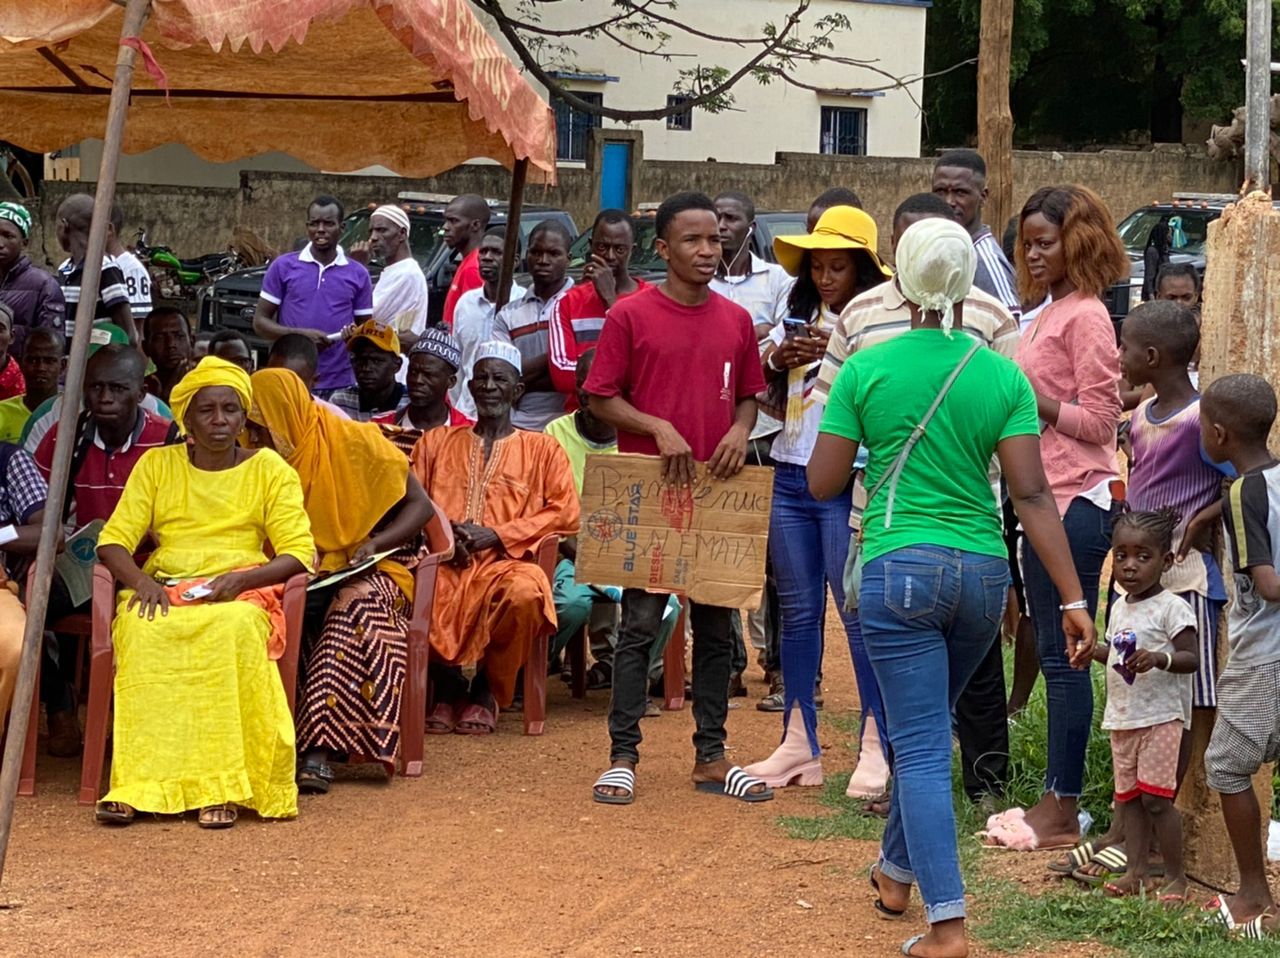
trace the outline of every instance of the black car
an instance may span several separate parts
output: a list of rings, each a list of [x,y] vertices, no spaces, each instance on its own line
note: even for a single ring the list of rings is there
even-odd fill
[[[1209,224],[1220,216],[1228,204],[1239,198],[1232,194],[1175,193],[1172,201],[1152,203],[1129,214],[1117,227],[1131,264],[1130,277],[1114,285],[1107,291],[1104,300],[1117,327],[1130,310],[1141,302],[1145,274],[1144,253],[1153,228],[1164,219],[1173,233],[1169,263],[1193,265],[1203,280],[1205,268],[1205,247]]]
[[[418,198],[413,194],[401,194],[399,204],[410,218],[410,242],[413,254],[426,275],[429,291],[429,323],[440,324],[446,293],[459,263],[458,256],[443,243],[443,212],[449,197]],[[262,361],[269,344],[254,333],[253,319],[267,266],[263,265],[231,273],[202,290],[199,309],[201,331],[233,329],[243,333]],[[529,234],[537,224],[547,219],[559,220],[576,238],[578,231],[571,216],[565,210],[525,205],[521,211],[519,244],[516,267],[519,271]],[[376,205],[353,211],[344,219],[340,245],[346,248],[368,238],[368,221]],[[492,204],[490,227],[506,224],[506,204]],[[368,264],[372,280],[376,284],[383,265],[376,259]]]

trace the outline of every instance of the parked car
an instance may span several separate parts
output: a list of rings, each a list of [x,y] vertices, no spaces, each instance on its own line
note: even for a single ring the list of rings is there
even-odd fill
[[[1103,298],[1117,327],[1130,310],[1141,302],[1145,274],[1144,252],[1152,231],[1161,220],[1167,217],[1169,224],[1179,227],[1170,250],[1170,263],[1193,265],[1203,280],[1205,268],[1205,246],[1209,224],[1220,216],[1227,205],[1239,199],[1233,194],[1175,193],[1172,201],[1152,203],[1129,214],[1117,228],[1131,263],[1130,277],[1112,286]]]
[[[647,281],[661,281],[666,275],[666,265],[656,250],[655,209],[646,204],[632,218],[636,242],[630,265],[631,274]],[[756,213],[756,228],[751,237],[751,252],[768,262],[774,263],[773,238],[780,235],[804,235],[807,213],[791,211],[765,211]],[[576,279],[590,256],[590,231],[579,236],[570,249],[570,272]]]
[[[432,194],[401,193],[397,199],[410,218],[410,241],[413,254],[426,275],[429,289],[429,321],[437,325],[441,319],[445,297],[460,259],[443,242],[443,210],[452,197]],[[245,335],[262,361],[269,344],[254,333],[252,323],[267,266],[263,265],[230,274],[207,287],[199,305],[200,330],[234,329]],[[516,269],[520,271],[529,233],[536,225],[546,219],[557,219],[577,238],[578,232],[572,217],[565,210],[527,205],[521,209],[519,242]],[[365,208],[351,212],[344,220],[340,243],[345,249],[368,237],[368,221],[376,205],[370,204]],[[505,225],[507,217],[507,204],[490,201],[491,213],[490,226]],[[383,265],[375,258],[368,267],[375,286]]]

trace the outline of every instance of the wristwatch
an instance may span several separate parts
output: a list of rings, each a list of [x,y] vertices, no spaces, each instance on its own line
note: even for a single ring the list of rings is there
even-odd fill
[[[1088,610],[1088,604],[1086,600],[1082,599],[1076,601],[1060,605],[1059,607],[1060,611],[1081,610]]]

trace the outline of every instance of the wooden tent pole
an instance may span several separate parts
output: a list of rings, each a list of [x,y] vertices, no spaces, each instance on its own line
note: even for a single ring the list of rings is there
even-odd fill
[[[1003,235],[1008,220],[1013,214],[1013,184],[1012,151],[1013,120],[1010,105],[1011,52],[1014,8],[1013,0],[982,0],[980,18],[980,42],[978,76],[978,149],[986,161],[990,191],[986,206],[986,221],[991,227],[998,242]]]
[[[27,619],[16,687],[9,718],[7,738],[0,774],[0,882],[3,878],[17,788],[28,729],[31,699],[36,694],[35,681],[57,548],[63,535],[62,519],[88,347],[95,311],[124,128],[128,108],[136,51],[124,43],[119,47],[85,261],[56,440],[49,489],[35,564],[34,584],[26,603]],[[151,8],[151,0],[127,0],[121,38],[138,38]]]
[[[520,224],[524,192],[529,162],[528,158],[517,158],[513,168],[512,181],[502,262],[495,308],[500,309],[507,304],[514,273],[515,261],[520,233]]]
[[[1270,134],[1272,9],[1271,0],[1249,0],[1247,27],[1246,90],[1245,152],[1245,179],[1248,190],[1270,190]]]

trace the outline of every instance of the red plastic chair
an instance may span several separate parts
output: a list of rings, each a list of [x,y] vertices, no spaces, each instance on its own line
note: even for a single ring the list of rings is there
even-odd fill
[[[546,708],[547,664],[549,659],[549,635],[544,633],[534,639],[524,669],[524,726],[526,735],[540,735],[544,732]],[[560,536],[551,533],[540,541],[535,552],[536,561],[547,577],[549,584],[554,583],[555,570],[558,560]],[[582,638],[582,655],[585,656],[585,629]],[[575,639],[572,644],[577,644],[579,640]]]
[[[32,698],[28,728],[17,794],[24,797],[32,797],[35,793],[35,770],[36,766],[38,722],[40,711],[39,682],[40,678],[40,659],[38,656],[35,686]],[[54,624],[53,631],[80,636],[83,640],[81,652],[81,663],[78,667],[75,689],[78,702],[79,686],[79,674],[87,657],[88,640],[91,634],[91,617],[87,614],[74,614],[64,617]],[[34,582],[34,563],[28,573],[25,595],[30,595]]]
[[[101,794],[101,784],[114,676],[114,659],[111,628],[116,606],[115,581],[105,566],[97,564],[94,568],[92,611],[92,643],[90,661],[90,685],[86,718],[79,805],[95,805]],[[290,710],[294,709],[308,575],[298,573],[286,582],[283,603],[286,619],[286,648],[284,656],[277,662]]]
[[[689,610],[689,600],[682,599],[681,608],[675,629],[664,651],[664,709],[673,711],[682,709],[684,702],[685,676],[685,641],[686,621]]]

